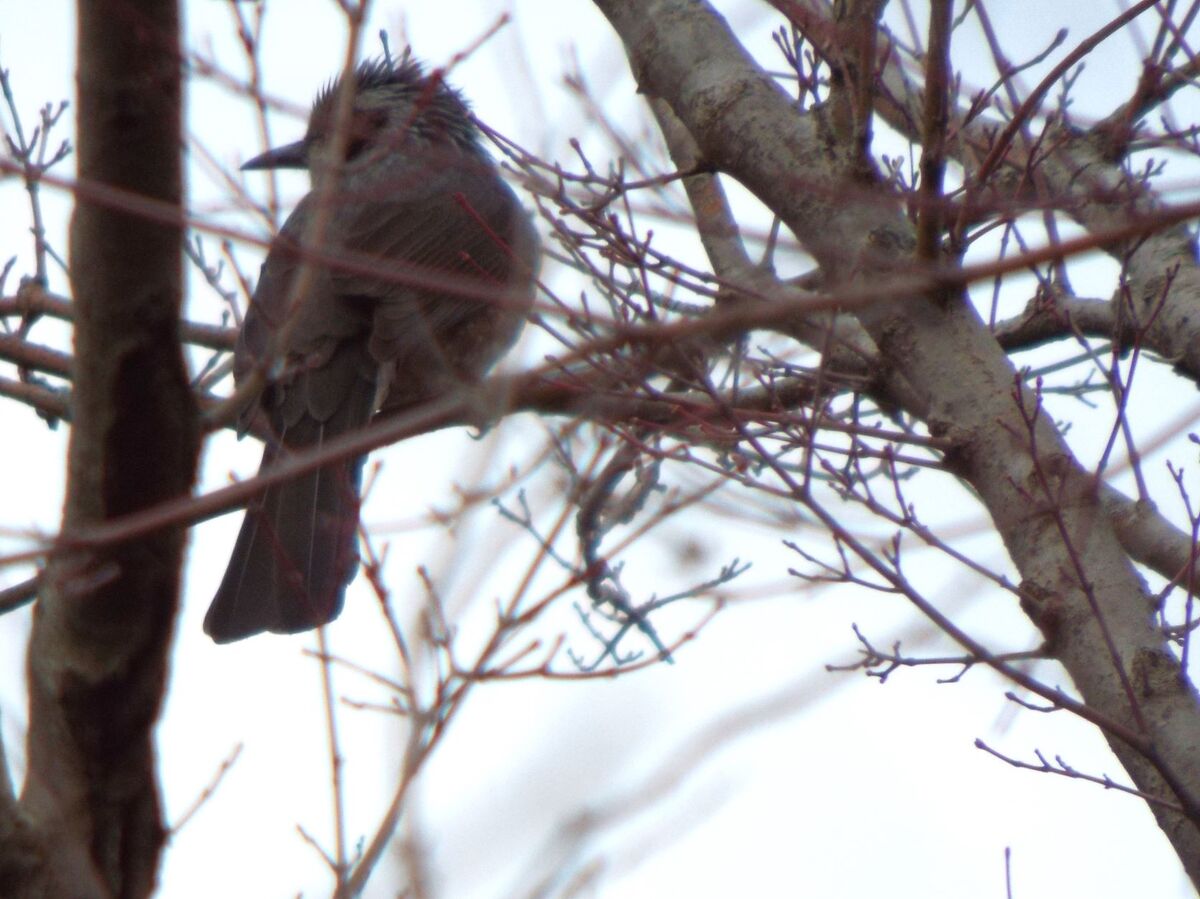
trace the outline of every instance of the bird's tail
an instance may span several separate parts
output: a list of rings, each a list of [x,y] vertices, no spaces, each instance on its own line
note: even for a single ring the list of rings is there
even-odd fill
[[[295,634],[328,623],[340,613],[346,586],[354,576],[358,560],[356,531],[359,518],[359,490],[364,456],[334,463],[271,487],[249,505],[227,569],[204,621],[204,630],[218,643],[230,642],[265,631]],[[277,449],[268,445],[260,470],[268,470],[280,455]]]

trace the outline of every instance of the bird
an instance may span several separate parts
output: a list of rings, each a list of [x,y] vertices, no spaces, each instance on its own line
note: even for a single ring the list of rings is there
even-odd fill
[[[239,411],[239,432],[266,430],[260,473],[381,417],[404,412],[475,384],[517,339],[535,294],[540,242],[531,219],[489,155],[465,97],[406,51],[401,58],[370,59],[324,86],[312,105],[304,138],[249,159],[243,170],[307,168],[312,188],[298,203],[270,245],[235,344],[233,370],[237,385],[264,383]],[[310,630],[336,619],[358,566],[357,534],[364,455],[334,462],[269,487],[249,503],[223,579],[204,618],[204,631],[219,644],[266,632],[289,634]],[[348,79],[353,103],[342,140],[334,134],[338,100]],[[301,249],[310,230],[320,230],[317,254]],[[324,229],[312,228],[320,210],[327,214]],[[339,265],[339,254],[362,264]]]

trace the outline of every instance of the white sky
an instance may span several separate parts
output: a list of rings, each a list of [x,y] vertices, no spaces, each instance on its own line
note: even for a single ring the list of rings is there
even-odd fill
[[[599,897],[1003,897],[1005,847],[1012,849],[1013,895],[1020,899],[1195,895],[1143,803],[1081,782],[1016,771],[972,747],[976,738],[1027,760],[1037,748],[1087,772],[1125,777],[1094,730],[1068,717],[1021,712],[1004,700],[1005,683],[980,670],[954,685],[935,685],[933,669],[899,672],[883,687],[858,675],[826,674],[823,665],[854,657],[853,621],[884,646],[901,637],[914,653],[930,635],[895,599],[845,589],[805,590],[785,573],[801,561],[779,545],[780,532],[743,526],[721,533],[683,518],[629,561],[629,579],[648,593],[707,576],[735,556],[755,562],[747,583],[771,588],[772,598],[731,606],[670,665],[606,682],[506,684],[479,689],[420,782],[420,803],[411,823],[430,856],[439,896],[508,897],[561,851],[577,815],[620,807],[630,816],[587,847],[579,862],[600,858]],[[223,570],[239,519],[233,514],[195,529],[170,692],[159,740],[168,817],[186,810],[239,741],[246,749],[220,789],[169,848],[162,876],[162,896],[315,896],[329,892],[324,866],[296,832],[299,825],[330,846],[329,779],[318,667],[301,653],[316,646],[314,637],[263,637],[219,648],[204,638],[199,623]],[[568,137],[603,146],[560,78],[575,59],[608,112],[634,135],[647,133],[618,40],[585,0],[379,4],[365,46],[374,55],[380,26],[402,47],[401,22],[420,57],[442,65],[509,10],[514,22],[451,74],[485,120],[529,147],[574,165]],[[410,522],[450,497],[452,483],[474,484],[482,455],[491,477],[524,457],[541,438],[527,421],[500,427],[482,446],[461,433],[432,434],[384,452],[385,471],[364,514],[373,523]],[[413,568],[427,563],[453,603],[498,592],[532,550],[529,539],[485,507],[454,535],[430,528],[391,530],[389,581],[406,613],[421,599]],[[73,36],[70,3],[0,0],[0,64],[9,70],[27,126],[39,104],[73,95]],[[65,432],[48,430],[31,412],[6,403],[4,413],[6,490],[1,547],[27,546],[22,533],[54,530],[61,502]],[[264,60],[268,93],[304,106],[337,68],[343,51],[336,16],[317,0],[275,5]],[[369,836],[388,801],[401,731],[387,715],[347,710],[340,723],[347,761],[350,842]],[[913,555],[918,576],[970,627],[1017,648],[1033,645],[1036,637],[1009,597],[994,595],[928,556]],[[1025,58],[1066,20],[1072,46],[1114,12],[1111,3],[998,0],[988,6],[1013,58]],[[190,94],[189,125],[230,166],[259,152],[255,129],[238,98],[210,85]],[[359,583],[329,635],[334,651],[388,671],[388,644],[370,595]],[[25,611],[0,618],[0,713],[9,753],[20,762]],[[1119,37],[1090,60],[1075,110],[1083,117],[1127,92],[1135,74],[1127,41]],[[217,0],[188,3],[189,44],[237,67],[228,8]],[[254,472],[259,448],[220,434],[205,452],[202,489]],[[30,259],[25,194],[13,180],[0,182],[0,255]],[[754,54],[779,69],[768,35],[779,21],[756,3],[722,5]],[[637,797],[700,750],[703,760],[666,799],[643,808]],[[958,494],[921,493],[923,513],[943,521],[974,521]],[[215,213],[222,195],[192,156],[190,192],[196,207]],[[51,239],[64,251],[69,198],[46,191]],[[188,304],[193,318],[215,320],[220,311],[212,294],[195,284]],[[672,550],[692,538],[708,552],[698,568],[683,570]],[[340,671],[337,687],[350,698],[382,697],[359,678]],[[1195,404],[1194,386],[1161,380],[1172,393],[1171,414]],[[276,144],[299,137],[303,123],[279,115],[272,124]],[[566,608],[559,619],[573,647],[593,648]],[[977,558],[1004,566],[995,542],[976,539]],[[387,869],[378,872],[367,896],[394,895]],[[464,612],[464,636],[482,627],[477,608]],[[289,204],[306,186],[298,179],[280,181]],[[257,271],[254,248],[236,250],[247,273]],[[759,708],[744,731],[727,718]],[[550,271],[568,296],[584,288]],[[534,356],[532,336],[509,364]],[[251,193],[264,197],[265,178],[246,181]],[[3,569],[0,587],[28,573]],[[1147,462],[1161,478],[1165,455]],[[1103,274],[1093,293],[1107,295]]]

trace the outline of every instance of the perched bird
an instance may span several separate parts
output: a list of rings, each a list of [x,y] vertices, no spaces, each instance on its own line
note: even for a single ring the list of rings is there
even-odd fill
[[[486,151],[463,97],[405,53],[401,61],[367,61],[353,72],[353,103],[342,159],[336,158],[334,122],[342,81],[331,83],[315,98],[304,139],[253,158],[242,169],[307,168],[314,186],[288,218],[269,251],[237,341],[234,377],[242,384],[256,370],[266,375],[266,386],[241,413],[243,431],[257,420],[269,431],[260,471],[386,414],[410,409],[476,382],[516,339],[533,296],[539,244],[532,223]],[[204,620],[205,631],[220,644],[263,632],[292,633],[315,628],[336,618],[358,563],[357,530],[363,457],[338,461],[270,488],[249,504],[227,571]],[[317,255],[301,250],[324,198],[327,218]]]

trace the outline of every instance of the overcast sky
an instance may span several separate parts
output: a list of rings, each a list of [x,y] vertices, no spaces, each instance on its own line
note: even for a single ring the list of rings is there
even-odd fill
[[[1083,770],[1126,779],[1097,733],[1073,718],[1024,712],[1005,700],[1006,683],[978,670],[953,685],[938,685],[933,669],[899,672],[884,687],[857,674],[829,674],[824,665],[855,658],[854,621],[885,645],[902,638],[909,652],[940,643],[894,599],[841,587],[817,592],[786,576],[798,560],[779,544],[779,532],[743,525],[719,533],[684,519],[629,558],[630,576],[649,591],[687,566],[677,550],[693,541],[703,550],[695,580],[735,557],[753,560],[745,595],[669,665],[610,681],[481,687],[422,778],[412,829],[430,856],[440,896],[507,897],[567,848],[580,813],[623,812],[580,857],[602,859],[601,897],[1003,897],[1006,847],[1012,851],[1013,895],[1021,899],[1194,895],[1144,803],[1084,783],[1014,770],[973,747],[976,737],[1023,759],[1038,749]],[[314,637],[266,637],[217,648],[201,633],[201,619],[224,568],[240,516],[228,515],[194,530],[169,698],[159,739],[168,818],[186,810],[239,742],[245,747],[220,789],[168,848],[160,893],[166,897],[323,895],[330,878],[296,826],[330,846],[328,759]],[[569,138],[604,148],[594,123],[563,82],[563,71],[579,66],[607,113],[635,136],[650,135],[617,38],[585,0],[377,2],[364,52],[377,54],[380,27],[435,65],[445,65],[510,11],[512,21],[450,74],[482,119],[533,150],[576,166]],[[411,611],[422,598],[414,568],[425,563],[463,609],[463,632],[483,626],[466,603],[511,578],[531,556],[530,538],[486,506],[454,533],[419,524],[428,509],[451,504],[454,484],[493,483],[502,470],[527,458],[537,423],[515,421],[478,441],[462,431],[429,435],[376,455],[385,466],[363,515],[393,542],[388,571],[400,605]],[[73,24],[69,2],[0,0],[0,65],[9,70],[27,128],[40,104],[73,97]],[[27,533],[54,531],[60,510],[66,430],[50,430],[27,409],[3,405],[6,480],[2,547],[27,546]],[[292,0],[273,6],[263,58],[267,93],[303,108],[340,66],[343,30],[330,3]],[[388,714],[347,710],[342,714],[351,843],[370,835],[388,802],[402,731]],[[1112,3],[999,0],[989,7],[1014,59],[1032,55],[1067,20],[1070,47],[1117,11]],[[919,574],[963,621],[1018,648],[1036,644],[1036,634],[1012,602],[924,555],[931,567]],[[222,86],[192,83],[188,127],[224,164],[235,166],[263,149],[246,104]],[[9,752],[19,766],[25,712],[21,682],[28,610],[0,618],[0,714]],[[329,635],[335,652],[387,671],[389,646],[369,591],[358,582]],[[1101,113],[1134,83],[1137,56],[1121,35],[1094,57],[1076,95],[1079,114]],[[187,3],[188,47],[240,72],[228,6],[219,0]],[[28,202],[20,184],[0,180],[0,256],[18,255],[17,273],[29,270]],[[223,433],[206,450],[201,490],[254,473],[260,448]],[[265,237],[261,223],[228,208],[226,193],[196,152],[190,155],[190,195],[199,212]],[[769,31],[780,23],[761,3],[722,4],[752,53],[779,70]],[[45,189],[49,237],[64,254],[70,195]],[[921,495],[929,514],[977,525],[979,517],[956,512],[961,494]],[[214,295],[193,278],[188,315],[216,322],[222,309]],[[337,686],[348,697],[381,701],[381,691],[342,671]],[[578,620],[567,607],[557,621],[576,649],[594,648]],[[304,120],[281,113],[271,121],[276,144],[299,138]],[[545,348],[532,333],[506,364],[516,368]],[[974,546],[983,562],[1004,567],[1002,550],[982,535]],[[548,264],[545,274],[569,296],[586,288]],[[280,180],[286,206],[306,189],[301,175]],[[1172,414],[1195,408],[1195,392],[1164,381],[1180,398]],[[394,895],[394,880],[381,870],[366,895]],[[235,252],[253,277],[259,250],[243,245]],[[244,181],[252,196],[265,197],[266,179],[255,174]],[[691,768],[693,773],[659,797],[671,774]],[[0,568],[0,587],[29,574]],[[1093,277],[1103,293],[1111,271],[1099,267]],[[55,272],[51,288],[67,294],[66,279]],[[964,37],[958,59],[980,50]],[[1162,477],[1166,454],[1146,462]]]

